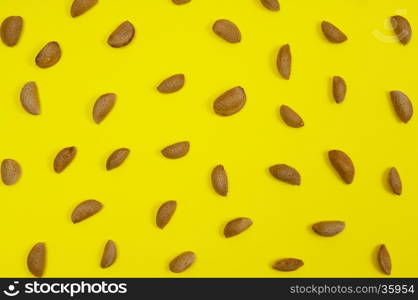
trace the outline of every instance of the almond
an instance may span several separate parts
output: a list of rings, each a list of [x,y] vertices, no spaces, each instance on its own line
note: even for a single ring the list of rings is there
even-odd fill
[[[196,258],[196,255],[192,252],[190,250],[179,255],[170,262],[169,267],[170,271],[176,273],[180,273],[184,271],[190,267],[194,262]]]
[[[215,22],[212,28],[215,33],[226,41],[232,43],[237,43],[241,41],[241,34],[239,28],[232,22],[228,20],[224,19],[220,19]]]
[[[280,48],[277,58],[277,67],[280,74],[283,78],[287,80],[290,78],[291,72],[291,64],[292,58],[289,44],[286,44]]]
[[[5,185],[12,185],[16,183],[20,178],[22,173],[20,165],[15,160],[11,159],[5,159],[2,161],[1,168],[1,174],[2,180]]]
[[[388,175],[389,181],[389,183],[392,189],[393,193],[398,194],[396,195],[401,195],[402,191],[402,185],[400,177],[398,172],[396,168],[394,167],[392,167],[389,172],[389,177]]]
[[[293,110],[289,107],[285,105],[282,105],[280,108],[280,114],[284,122],[289,126],[295,128],[299,128],[304,126],[304,122],[302,118]]]
[[[405,45],[409,43],[411,39],[412,34],[412,30],[409,21],[405,18],[399,15],[396,15],[391,17],[391,22],[393,29],[399,40],[403,45]]]
[[[112,240],[109,240],[106,244],[104,249],[101,261],[101,267],[103,268],[107,268],[111,266],[115,261],[117,256],[117,252],[116,245]]]
[[[221,165],[217,165],[212,171],[211,177],[212,185],[214,189],[218,194],[222,196],[226,196],[228,192],[228,180],[226,172],[223,166]]]
[[[121,148],[116,150],[109,156],[108,160],[107,158],[106,168],[107,170],[111,170],[118,167],[124,162],[128,155],[129,155],[130,151],[128,148]]]
[[[157,88],[159,92],[164,93],[171,93],[175,92],[179,90],[183,87],[185,82],[185,78],[184,74],[177,74],[168,78],[161,82]]]
[[[322,236],[327,237],[335,236],[336,235],[343,231],[345,227],[345,223],[341,221],[323,221],[313,224],[312,227],[313,231]]]
[[[326,21],[324,21],[321,23],[321,27],[323,32],[325,36],[330,42],[335,43],[341,43],[347,40],[347,37],[342,31],[332,24]]]
[[[274,263],[273,267],[275,270],[288,272],[289,271],[294,271],[298,269],[304,265],[304,263],[302,260],[294,258],[286,258],[278,260]]]
[[[27,82],[23,87],[20,94],[20,98],[21,104],[26,111],[27,112],[33,115],[38,115],[41,113],[40,108],[40,103],[38,90],[37,86],[35,82],[31,81],[32,82]]]
[[[98,124],[101,123],[112,110],[115,104],[117,96],[113,93],[108,93],[100,96],[96,101],[93,108],[93,117],[94,121]]]
[[[9,46],[10,47],[15,46],[18,42],[21,35],[23,24],[23,18],[19,16],[9,16],[3,21],[1,25],[0,34],[1,38],[5,45]]]
[[[191,1],[192,0],[172,0],[173,3],[178,5],[185,4]]]
[[[226,225],[224,229],[224,236],[227,238],[235,236],[243,232],[249,228],[253,223],[251,219],[243,217],[242,217],[229,221]]]
[[[111,47],[118,48],[128,45],[132,40],[135,34],[135,29],[133,25],[133,24],[128,21],[125,21],[116,28],[111,34],[108,39],[108,43]]]
[[[334,168],[346,184],[351,184],[354,178],[355,173],[355,169],[351,159],[350,158],[347,154],[342,151],[338,150],[332,150],[328,152],[328,156],[331,163]]]
[[[27,259],[27,266],[29,270],[34,276],[38,277],[42,277],[45,269],[46,261],[46,248],[45,243],[38,243],[33,246],[33,247],[29,253]]]
[[[333,96],[336,103],[340,103],[344,101],[346,93],[346,89],[347,89],[345,80],[342,77],[338,76],[334,76],[333,79]]]
[[[244,106],[246,102],[246,96],[245,92],[243,88],[239,86],[237,86],[225,92],[216,99],[213,105],[213,108],[216,114],[223,116],[229,116],[234,114],[240,111]]]
[[[61,173],[72,161],[75,157],[77,151],[76,147],[69,147],[62,149],[56,156],[54,162],[54,169],[56,173]]]
[[[99,212],[102,208],[103,206],[99,201],[93,200],[88,200],[81,202],[73,211],[71,217],[73,223],[77,223],[82,221],[94,215]]]
[[[71,9],[71,16],[74,17],[80,16],[90,9],[98,3],[98,0],[74,0]]]
[[[278,0],[261,0],[261,3],[268,9],[272,11],[278,11],[280,10],[280,6]]]
[[[402,122],[406,123],[412,118],[413,114],[413,107],[411,102],[407,95],[400,91],[391,91],[390,94],[392,103],[395,110],[398,116]]]
[[[301,181],[301,177],[298,171],[292,167],[285,164],[276,164],[278,165],[271,166],[269,169],[270,173],[277,179],[284,182],[294,185],[300,185]]]
[[[157,213],[156,219],[156,223],[158,227],[162,229],[168,224],[176,210],[177,206],[177,202],[175,201],[167,201],[161,205]]]
[[[38,54],[35,59],[36,64],[41,68],[48,68],[54,65],[60,60],[61,56],[61,50],[59,45],[56,41],[52,41],[52,42],[47,43],[41,50]]]
[[[390,275],[392,267],[390,255],[385,245],[383,244],[379,247],[378,254],[378,262],[381,269],[385,274]]]
[[[161,152],[166,158],[175,159],[180,158],[184,156],[188,153],[190,147],[190,143],[187,141],[182,141],[184,142],[179,142],[168,146],[164,148]]]

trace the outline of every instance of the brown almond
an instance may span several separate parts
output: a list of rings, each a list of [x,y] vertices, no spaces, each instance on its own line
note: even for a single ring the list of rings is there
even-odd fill
[[[280,10],[280,6],[278,0],[261,0],[261,3],[268,9],[272,11],[278,11]]]
[[[330,42],[335,43],[341,43],[347,40],[347,36],[338,28],[332,24],[326,21],[322,21],[321,26],[322,30],[325,36]]]
[[[108,241],[105,246],[102,257],[101,262],[101,267],[103,268],[107,268],[111,266],[115,261],[117,256],[117,252],[116,245],[113,240],[108,240]]]
[[[390,255],[385,245],[383,244],[379,247],[378,254],[378,262],[381,269],[383,273],[384,273],[390,276],[392,267]]]
[[[338,150],[332,150],[328,152],[328,156],[331,163],[334,168],[346,184],[351,184],[354,178],[355,173],[355,169],[352,161],[348,155],[342,151]]]
[[[74,0],[71,9],[71,16],[74,17],[80,16],[90,9],[98,3],[98,0]]]
[[[411,102],[407,95],[400,91],[391,91],[390,94],[392,103],[395,110],[398,116],[402,122],[406,123],[412,118],[413,114],[413,107]]]
[[[161,82],[157,88],[159,92],[164,93],[171,93],[175,92],[179,90],[183,87],[185,82],[185,78],[184,74],[177,74],[168,78]]]
[[[304,122],[302,118],[292,109],[289,107],[285,105],[282,105],[280,108],[280,114],[284,122],[289,126],[295,128],[299,128],[304,126]]]
[[[166,158],[175,159],[181,158],[181,157],[185,156],[188,152],[190,147],[190,143],[187,141],[182,141],[184,142],[179,142],[168,146],[164,148],[161,152]]]
[[[58,43],[54,41],[47,43],[41,50],[38,54],[35,59],[36,64],[41,68],[48,68],[54,65],[60,60],[61,56],[61,51],[60,47]]]
[[[39,94],[37,86],[35,82],[31,81],[32,82],[27,82],[23,87],[20,94],[20,98],[21,104],[25,110],[27,112],[33,115],[38,115],[41,113],[40,109],[40,105]]]
[[[278,165],[270,166],[269,170],[272,176],[281,181],[288,183],[292,185],[300,185],[301,183],[301,177],[298,171],[292,167],[285,164],[276,164]]]
[[[116,94],[112,93],[108,93],[100,96],[96,101],[93,108],[93,117],[94,121],[98,124],[101,123],[112,110],[116,102],[116,98],[117,98]]]
[[[388,177],[390,186],[391,186],[393,193],[398,194],[396,195],[401,195],[402,191],[402,185],[400,177],[398,172],[396,168],[394,167],[392,167],[389,172],[389,176]]]
[[[225,92],[221,95],[214,101],[213,108],[216,114],[223,116],[229,116],[234,114],[240,111],[244,106],[246,102],[246,96],[245,92],[243,88],[239,86],[237,86]]]
[[[228,192],[228,180],[226,172],[223,166],[222,165],[218,165],[212,170],[211,177],[212,185],[214,189],[218,194],[222,196],[226,196]]]
[[[32,248],[28,255],[27,260],[27,266],[29,270],[34,276],[38,277],[42,277],[45,269],[46,261],[46,248],[45,243],[36,243]]]
[[[56,156],[54,162],[54,169],[56,173],[60,173],[72,162],[76,155],[77,151],[76,147],[69,147],[62,149]]]
[[[291,71],[291,66],[292,58],[289,44],[286,44],[281,47],[278,53],[277,60],[277,67],[280,74],[283,78],[287,80],[290,79]]]
[[[173,3],[179,5],[185,4],[190,2],[192,0],[172,0]]]
[[[346,95],[346,91],[347,89],[345,80],[342,77],[338,76],[334,76],[333,79],[333,96],[336,103],[340,103],[344,101]]]
[[[194,262],[196,258],[196,256],[194,252],[188,251],[179,255],[170,262],[169,267],[170,271],[176,273],[180,273],[184,271],[190,267]]]
[[[405,18],[399,15],[396,15],[391,17],[391,22],[393,29],[399,40],[403,45],[405,45],[409,43],[411,39],[412,34],[412,30],[409,21]]]
[[[242,217],[229,221],[226,225],[224,229],[224,236],[227,238],[235,236],[243,232],[249,228],[253,223],[251,219],[243,217]]]
[[[73,223],[77,223],[82,221],[94,215],[99,212],[102,208],[103,206],[99,201],[93,200],[88,200],[81,202],[73,211],[71,217]]]
[[[345,223],[341,221],[323,221],[313,224],[312,227],[313,231],[322,236],[327,237],[335,236],[336,235],[343,231],[345,227]]]
[[[226,41],[232,43],[237,43],[241,41],[241,34],[239,28],[232,22],[228,20],[224,19],[220,19],[215,22],[212,28],[215,33]]]
[[[124,162],[128,155],[129,155],[130,151],[128,148],[121,148],[116,150],[107,158],[106,168],[107,170],[111,170],[118,167]]]
[[[177,206],[177,202],[175,201],[167,201],[161,205],[157,213],[156,219],[156,223],[158,227],[162,229],[168,224],[176,210]]]
[[[22,30],[23,26],[23,18],[19,16],[10,16],[5,19],[4,20],[1,25],[0,34],[1,38],[5,45],[9,46],[10,47],[15,46],[18,42],[21,35]]]
[[[132,40],[135,34],[135,29],[133,25],[133,24],[128,21],[125,21],[116,28],[111,34],[108,39],[108,43],[111,47],[118,48],[128,45]]]
[[[16,183],[20,178],[22,173],[21,168],[18,162],[12,159],[5,159],[2,161],[1,168],[1,174],[2,180],[5,185],[12,185]]]
[[[273,267],[275,270],[288,272],[290,271],[294,271],[298,269],[304,265],[304,263],[302,260],[294,258],[285,258],[279,260],[274,263]]]

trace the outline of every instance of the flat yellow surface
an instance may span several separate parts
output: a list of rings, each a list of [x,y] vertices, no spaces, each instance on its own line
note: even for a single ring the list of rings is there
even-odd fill
[[[268,277],[383,276],[376,263],[376,247],[385,242],[392,257],[394,277],[418,276],[418,121],[416,116],[407,124],[401,123],[394,112],[387,92],[394,89],[403,90],[413,101],[418,99],[417,83],[418,43],[417,35],[406,47],[397,42],[387,22],[390,15],[401,14],[408,18],[413,28],[417,27],[418,5],[414,0],[325,1],[281,0],[281,12],[270,12],[256,0],[194,0],[183,6],[173,5],[170,0],[141,1],[127,0],[99,1],[98,5],[78,19],[70,17],[71,0],[1,0],[0,18],[20,14],[24,19],[24,29],[19,44],[11,49],[0,43],[1,86],[0,95],[1,159],[12,158],[22,164],[22,179],[14,186],[0,185],[0,224],[2,240],[0,251],[0,276],[31,276],[26,267],[26,256],[33,244],[44,241],[48,251],[46,277],[82,276],[87,277],[209,276]],[[212,110],[212,103],[223,91],[241,85],[247,93],[247,103],[241,112],[231,117],[219,117]],[[327,150],[341,149],[351,156],[357,169],[353,184],[345,185],[328,163]],[[22,109],[19,99],[20,88],[28,81],[37,81],[42,104],[42,116],[31,116]],[[136,36],[129,46],[119,49],[108,47],[107,37],[123,20],[130,20],[136,28]],[[34,64],[34,57],[46,43],[57,40],[62,48],[62,59],[53,68],[41,69]],[[221,18],[230,19],[239,26],[243,37],[240,44],[229,44],[214,34],[211,28],[214,21]],[[119,96],[114,110],[100,125],[94,124],[91,114],[96,97],[112,91]],[[276,163],[286,163],[298,169],[302,177],[302,186],[293,186],[274,180],[267,168]],[[105,205],[100,213],[79,224],[72,224],[70,218],[73,208],[85,199],[97,199]],[[216,195],[210,184],[210,170],[217,164],[223,164],[229,176],[230,192],[226,198]],[[290,81],[282,80],[276,69],[275,60],[279,46],[290,43],[293,59],[292,75]],[[344,220],[347,230],[332,238],[323,238],[311,232],[310,225],[321,220]],[[194,251],[198,259],[190,269],[179,275],[168,272],[168,264],[172,258],[186,250]],[[56,174],[52,167],[54,157],[60,148],[76,145],[78,153],[72,164],[61,174]],[[222,233],[225,223],[236,217],[250,217],[255,225],[239,236],[226,240]],[[155,226],[155,215],[160,204],[168,200],[178,200],[177,212],[164,231]],[[185,73],[185,87],[175,94],[163,95],[155,89],[161,80],[175,73]],[[338,45],[329,43],[319,30],[322,19],[334,23],[348,35],[348,42]],[[305,119],[305,127],[298,129],[287,127],[279,117],[278,109],[281,104],[288,104]],[[167,145],[188,139],[192,145],[189,154],[178,160],[165,159],[159,151]],[[294,273],[282,273],[271,269],[272,262],[285,256],[304,259],[305,265]],[[345,77],[349,91],[344,103],[337,105],[331,97],[331,78],[334,74]],[[131,154],[121,167],[110,172],[104,170],[108,154],[121,147],[131,148]],[[386,185],[386,172],[391,165],[398,168],[405,188],[402,196],[394,196]],[[118,245],[118,259],[112,267],[102,270],[99,265],[103,248],[109,238]]]

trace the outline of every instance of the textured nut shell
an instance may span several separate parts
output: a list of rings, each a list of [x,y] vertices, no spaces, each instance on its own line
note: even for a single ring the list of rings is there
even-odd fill
[[[277,179],[284,182],[294,185],[300,185],[301,181],[301,177],[298,171],[294,168],[285,164],[276,164],[278,165],[271,166],[269,169],[270,173]]]
[[[338,150],[332,150],[328,152],[328,156],[331,163],[334,168],[346,184],[351,184],[354,178],[355,173],[355,169],[352,161],[348,155],[342,151]]]
[[[378,262],[381,269],[384,274],[390,275],[391,273],[392,267],[390,255],[385,245],[383,244],[382,244],[379,249],[378,252]]]
[[[15,46],[18,42],[21,35],[22,30],[23,26],[23,18],[19,16],[11,16],[4,19],[4,20],[1,25],[0,34],[1,38],[5,45],[9,46],[10,47]]]
[[[116,102],[116,94],[112,93],[106,93],[108,94],[101,95],[96,101],[93,108],[93,118],[94,120],[97,124],[101,123],[112,110]]]
[[[60,173],[64,170],[65,170],[68,165],[72,162],[76,155],[77,151],[76,147],[69,147],[62,149],[56,156],[54,162],[54,169],[56,173]]]
[[[115,261],[117,256],[117,251],[116,244],[111,240],[109,240],[106,244],[104,249],[101,261],[101,267],[103,268],[107,268],[111,266]]]
[[[279,260],[274,263],[273,267],[275,270],[288,272],[290,271],[294,271],[298,269],[304,265],[304,263],[302,260],[294,258],[285,258]]]
[[[261,0],[261,3],[268,9],[272,11],[278,11],[280,10],[280,6],[278,0]]]
[[[313,224],[312,227],[313,231],[322,236],[327,237],[335,236],[336,235],[343,231],[345,227],[345,223],[341,221],[323,221]]]
[[[33,246],[28,255],[27,260],[27,266],[29,270],[34,276],[38,277],[42,277],[45,269],[46,261],[46,248],[45,243],[38,243]]]
[[[292,58],[289,44],[286,44],[280,48],[277,58],[277,65],[278,71],[283,78],[287,80],[290,79],[291,71],[291,66]]]
[[[125,21],[116,28],[111,34],[108,39],[108,43],[111,47],[118,48],[128,45],[132,40],[135,34],[135,29],[133,25],[133,24],[128,21]]]
[[[161,205],[157,213],[156,218],[156,223],[158,227],[162,229],[168,224],[176,210],[177,206],[177,202],[175,201],[167,201]]]
[[[409,43],[411,39],[412,35],[412,30],[409,21],[405,18],[401,16],[397,15],[391,17],[391,23],[394,31],[398,38],[401,43],[405,45]]]
[[[332,24],[326,21],[322,21],[321,26],[322,30],[325,36],[330,42],[335,43],[341,43],[347,40],[347,36],[338,28]]]
[[[23,87],[20,94],[20,98],[21,104],[25,110],[27,112],[33,115],[38,115],[41,113],[40,109],[40,105],[39,94],[37,86],[35,82],[31,81],[32,82],[27,82]]]
[[[243,217],[242,217],[229,221],[226,225],[224,229],[224,236],[227,238],[235,236],[243,232],[249,228],[253,223],[251,219]]]
[[[407,95],[400,91],[391,91],[390,94],[392,103],[395,110],[398,116],[402,122],[406,123],[412,118],[413,114],[413,107],[411,102]]]
[[[345,80],[342,77],[338,76],[334,76],[333,79],[333,96],[336,103],[340,103],[344,101],[346,93],[346,89],[347,89]]]
[[[103,206],[99,201],[93,200],[88,200],[81,202],[73,211],[71,217],[73,223],[77,223],[86,219],[94,215],[99,212],[102,208]]]
[[[20,178],[22,173],[21,168],[18,162],[12,159],[5,159],[2,161],[1,168],[1,174],[2,180],[5,185],[12,185],[16,183]]]
[[[401,179],[398,172],[396,168],[392,167],[389,172],[388,179],[389,179],[389,183],[392,189],[393,193],[398,194],[396,195],[401,195],[402,191],[402,184]]]
[[[192,0],[172,0],[173,3],[178,5],[185,4],[191,1]]]
[[[230,42],[231,43],[237,43],[241,41],[241,34],[239,28],[232,22],[228,20],[224,19],[220,19],[215,22],[212,28],[215,33],[226,41]]]
[[[237,86],[225,92],[221,95],[214,101],[213,108],[216,114],[223,116],[229,116],[234,114],[240,111],[244,106],[246,102],[246,96],[245,92],[243,88],[239,86]]]
[[[58,43],[54,41],[48,43],[42,48],[38,54],[35,59],[36,64],[41,68],[48,68],[54,65],[60,60],[61,56],[61,51],[60,47]]]
[[[74,17],[80,16],[90,9],[98,3],[98,0],[74,0],[71,9],[71,16]]]
[[[175,273],[179,273],[184,271],[190,267],[194,262],[196,258],[196,255],[192,252],[190,250],[179,255],[170,262],[169,267],[170,271],[171,271]]]
[[[284,122],[289,126],[295,128],[299,128],[304,126],[304,122],[302,118],[292,109],[289,107],[285,105],[282,105],[280,108],[280,114]]]
[[[184,156],[188,153],[190,147],[190,143],[187,141],[182,141],[184,142],[179,142],[168,146],[164,148],[161,152],[166,158],[175,159],[180,158]]]
[[[157,88],[159,92],[164,93],[171,93],[175,92],[179,90],[183,87],[185,82],[185,78],[184,74],[178,74],[171,76],[160,83],[158,87]]]
[[[214,189],[218,194],[222,196],[226,196],[228,192],[228,180],[226,172],[223,166],[222,165],[218,165],[212,170],[211,177],[212,185]]]
[[[124,162],[128,155],[129,155],[130,151],[128,148],[121,148],[116,150],[107,158],[106,168],[107,170],[111,170],[118,167]]]

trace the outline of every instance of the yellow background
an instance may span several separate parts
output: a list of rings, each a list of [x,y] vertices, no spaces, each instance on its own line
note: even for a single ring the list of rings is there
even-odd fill
[[[0,249],[0,276],[31,276],[26,267],[26,255],[35,242],[46,241],[48,254],[45,276],[130,277],[163,276],[260,276],[271,277],[294,276],[383,276],[376,263],[376,247],[382,243],[387,245],[393,261],[393,276],[418,276],[418,121],[416,116],[406,125],[398,121],[387,93],[394,89],[402,90],[414,101],[418,96],[416,71],[418,47],[417,35],[408,46],[399,45],[387,24],[388,16],[400,13],[408,18],[414,29],[418,15],[418,4],[411,0],[329,0],[325,1],[281,0],[281,12],[270,12],[256,0],[194,0],[183,6],[173,5],[170,0],[140,1],[127,0],[99,1],[98,5],[81,17],[70,18],[71,0],[1,0],[0,19],[16,14],[24,17],[24,29],[19,44],[12,48],[0,45],[1,82],[0,97],[1,159],[14,158],[21,164],[24,173],[15,186],[0,185],[0,222],[2,241]],[[240,113],[230,117],[218,117],[212,110],[212,103],[223,91],[238,85],[245,88],[248,102]],[[353,185],[345,185],[329,164],[326,152],[331,149],[341,149],[350,155],[357,168]],[[20,106],[19,93],[25,82],[37,81],[42,105],[42,116],[28,115]],[[136,36],[128,47],[116,49],[107,46],[107,37],[123,20],[130,20],[136,28]],[[94,124],[90,113],[97,96],[112,91],[119,96],[114,109],[101,125]],[[243,37],[240,44],[228,44],[211,31],[212,22],[221,18],[230,19],[239,26]],[[35,56],[46,43],[57,40],[62,47],[62,59],[50,69],[39,69],[34,62]],[[302,186],[291,186],[276,180],[268,173],[268,166],[284,162],[298,169],[302,177]],[[76,205],[85,199],[98,199],[105,207],[98,215],[78,224],[71,224],[70,215]],[[313,222],[335,219],[346,221],[346,230],[335,238],[325,238],[316,235],[309,229]],[[226,198],[216,195],[210,184],[210,170],[217,164],[224,164],[229,177],[230,191]],[[279,46],[290,43],[293,58],[292,75],[288,82],[277,74],[275,60]],[[225,222],[240,216],[250,217],[255,223],[249,230],[237,237],[225,239],[222,233]],[[184,273],[177,275],[169,272],[168,265],[172,258],[188,249],[197,254],[196,263]],[[61,174],[54,173],[52,166],[56,153],[66,146],[76,146],[79,152],[72,164]],[[155,215],[160,204],[168,200],[178,200],[177,212],[164,231],[155,226]],[[185,73],[187,83],[178,93],[167,95],[158,93],[155,88],[163,79],[175,73]],[[322,19],[334,23],[348,35],[348,42],[339,45],[328,43],[319,29]],[[288,104],[304,118],[306,127],[299,129],[288,128],[279,117],[278,109],[281,104]],[[190,153],[180,160],[168,160],[159,153],[164,146],[183,140],[191,141]],[[273,261],[284,257],[296,257],[304,260],[305,266],[293,273],[281,273],[270,268]],[[345,77],[349,91],[344,103],[337,105],[331,97],[331,78],[334,74]],[[131,148],[131,154],[120,168],[107,173],[105,163],[110,152],[121,147]],[[103,247],[108,239],[114,240],[118,247],[118,260],[108,270],[99,267]],[[386,172],[391,165],[398,167],[404,186],[403,196],[392,195],[386,183]]]

